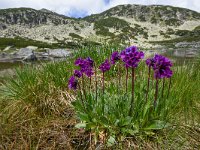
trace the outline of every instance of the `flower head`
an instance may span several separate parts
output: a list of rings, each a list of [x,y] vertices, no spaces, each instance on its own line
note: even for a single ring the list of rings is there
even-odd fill
[[[75,64],[76,66],[83,67],[85,64],[85,60],[81,58],[77,58],[79,59],[76,59]]]
[[[119,52],[116,51],[112,53],[110,60],[111,60],[111,64],[115,64],[116,62],[116,61],[120,60],[120,57]]]
[[[86,76],[91,77],[94,73],[93,69],[94,63],[94,61],[89,57],[85,58],[87,59],[78,58],[75,62],[75,65],[80,67],[81,74],[82,73],[84,73]]]
[[[94,73],[93,69],[90,67],[86,68],[85,68],[84,72],[87,77],[91,77]]]
[[[111,68],[109,60],[107,59],[106,58],[105,62],[102,63],[99,68],[102,72],[106,72],[106,71],[110,70],[110,66]]]
[[[82,76],[82,72],[78,70],[74,70],[74,76],[80,78]]]
[[[73,76],[71,76],[68,82],[68,87],[71,89],[76,90],[77,88],[78,83],[77,79]]]
[[[165,78],[163,77],[169,78],[171,77],[173,73],[171,69],[172,65],[171,61],[167,58],[161,55],[156,54],[153,59],[154,61],[154,63],[152,67],[153,67],[154,71],[154,77],[159,79],[160,78]]]
[[[129,47],[124,50],[120,53],[120,56],[122,60],[125,64],[126,67],[134,67],[134,68],[138,66],[139,61],[144,57],[144,53],[141,51],[139,52],[137,47],[136,46],[133,46]]]
[[[153,67],[155,62],[154,58],[149,58],[146,60],[146,64],[150,67]]]
[[[89,57],[87,57],[86,60],[87,61],[89,66],[92,67],[94,66],[94,61]]]

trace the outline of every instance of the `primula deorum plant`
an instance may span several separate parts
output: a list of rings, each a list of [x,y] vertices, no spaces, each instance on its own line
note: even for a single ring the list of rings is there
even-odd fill
[[[148,94],[149,87],[149,83],[151,68],[153,68],[154,72],[154,77],[156,80],[156,89],[154,103],[154,107],[156,107],[157,98],[158,94],[158,85],[159,79],[162,79],[163,78],[162,96],[163,98],[164,86],[165,82],[165,78],[170,78],[170,82],[168,90],[168,96],[169,94],[170,87],[171,81],[171,77],[173,73],[171,69],[172,65],[171,61],[167,58],[161,55],[156,54],[153,58],[150,58],[146,60],[146,63],[149,67],[149,71],[148,84],[148,88],[147,92]]]
[[[146,63],[148,67],[148,74],[143,74],[143,76],[147,77],[145,81],[136,82],[135,74],[139,65],[144,57],[144,53],[135,46],[131,46],[120,52],[115,51],[101,64],[97,67],[94,61],[89,57],[84,59],[79,57],[74,64],[80,68],[78,70],[74,70],[74,75],[70,77],[68,85],[69,89],[75,90],[77,94],[77,99],[72,103],[81,122],[75,127],[84,128],[95,133],[95,140],[97,140],[100,133],[104,133],[105,139],[113,144],[117,141],[124,139],[121,137],[132,136],[136,136],[139,134],[144,134],[153,135],[155,130],[160,130],[167,127],[169,124],[166,118],[166,107],[165,101],[169,96],[169,92],[171,84],[171,79],[168,87],[167,96],[164,97],[165,78],[171,78],[172,74],[173,74],[171,69],[172,65],[171,61],[165,57],[157,54],[152,58],[147,59]],[[112,84],[107,81],[106,87],[105,88],[106,74],[110,71],[111,67],[115,67],[117,64],[120,68],[118,70],[119,76],[111,79],[115,81],[115,78],[125,76],[125,81],[121,83],[120,91],[115,89],[118,87]],[[128,70],[130,67],[132,71],[131,76],[131,91],[128,90]],[[159,80],[163,78],[163,82],[160,97],[159,94]],[[150,81],[155,83],[155,87],[150,89]],[[154,76],[151,77],[151,71],[153,68]],[[89,77],[89,86],[85,83]],[[102,88],[99,88],[98,84],[102,84]],[[123,73],[123,67],[126,75],[120,74]],[[93,78],[96,82],[90,82]],[[97,80],[97,73],[99,78],[102,78]],[[95,88],[91,88],[92,85]]]

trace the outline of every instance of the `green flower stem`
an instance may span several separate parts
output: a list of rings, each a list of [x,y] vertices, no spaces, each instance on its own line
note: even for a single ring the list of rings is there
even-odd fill
[[[81,87],[78,83],[78,86],[80,93],[81,102],[84,108],[85,112],[86,112],[85,104],[83,100],[81,89]]]
[[[163,78],[162,91],[162,99],[164,96],[164,90],[165,82],[165,78]]]
[[[95,72],[95,95],[96,93],[95,98],[97,104],[97,93],[98,95],[97,90],[97,69],[95,64],[94,62]]]
[[[82,74],[82,83],[83,89],[83,93],[85,97],[86,100],[86,96],[85,85],[84,80],[84,76]]]
[[[155,108],[157,104],[158,92],[158,86],[159,82],[157,81],[159,81],[156,77],[156,84],[155,97],[154,102],[154,106]]]
[[[135,73],[135,69],[133,66],[132,71],[132,93],[131,106],[129,112],[129,116],[131,116],[133,107],[134,105],[134,87]]]
[[[121,78],[120,65],[120,63],[118,63],[118,67],[119,79],[119,88],[120,90]]]
[[[148,81],[147,86],[146,99],[146,104],[147,102],[149,89],[150,79],[151,70],[151,67],[149,65],[148,74]]]
[[[91,93],[91,85],[92,79],[93,78],[89,77],[89,90]]]
[[[167,99],[169,97],[171,85],[171,79],[170,77],[169,82],[168,90]]]
[[[105,89],[104,80],[104,71],[103,73],[102,81],[103,83],[102,82],[103,88],[102,86],[103,96],[104,94],[104,87]]]
[[[127,94],[128,86],[128,68],[126,68],[126,92]]]

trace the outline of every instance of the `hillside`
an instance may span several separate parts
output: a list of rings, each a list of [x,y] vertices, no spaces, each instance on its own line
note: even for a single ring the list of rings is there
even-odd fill
[[[78,19],[67,17],[45,9],[37,10],[29,8],[22,8],[4,9],[0,10],[0,38],[12,38],[17,37],[50,43],[61,43],[65,44],[69,43],[94,42],[100,43],[104,42],[125,44],[134,43],[143,47],[155,47],[155,41],[161,41],[183,39],[186,41],[192,37],[199,40],[200,31],[198,30],[200,26],[200,13],[188,9],[169,6],[153,5],[149,6],[141,5],[119,5],[101,13],[85,17],[85,18]]]

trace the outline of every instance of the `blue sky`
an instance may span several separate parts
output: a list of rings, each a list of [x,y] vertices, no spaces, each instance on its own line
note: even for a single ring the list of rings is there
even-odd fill
[[[170,5],[180,7],[182,7],[194,10],[200,12],[200,0],[0,0],[0,9],[9,8],[24,7],[28,7],[36,9],[40,9],[45,8],[67,16],[74,17],[83,17],[87,15],[99,13],[115,6],[123,4],[134,4],[153,5],[151,4],[157,5],[155,4],[162,5]]]

